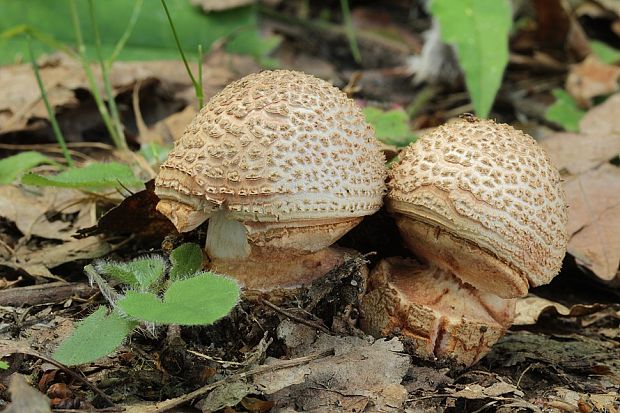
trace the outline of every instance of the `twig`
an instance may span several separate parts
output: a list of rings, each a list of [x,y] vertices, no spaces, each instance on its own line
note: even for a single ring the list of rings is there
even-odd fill
[[[324,326],[315,322],[304,319],[293,314],[281,308],[276,305],[265,299],[261,298],[260,302],[266,305],[272,309],[280,313],[293,320],[305,325],[319,330],[324,333],[329,334],[331,331]]]
[[[333,348],[320,353],[285,361],[280,362],[276,364],[258,366],[254,369],[249,371],[236,373],[224,379],[212,384],[206,385],[192,392],[182,396],[162,402],[148,408],[143,409],[141,413],[160,413],[166,411],[203,395],[225,384],[249,377],[266,373],[307,363],[314,360],[335,354]]]

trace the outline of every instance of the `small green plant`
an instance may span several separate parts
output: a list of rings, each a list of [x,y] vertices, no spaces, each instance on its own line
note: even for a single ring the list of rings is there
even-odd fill
[[[33,173],[28,173],[22,177],[21,182],[28,185],[61,187],[92,190],[98,190],[111,188],[122,186],[130,188],[134,188],[142,186],[142,181],[137,178],[129,166],[118,162],[112,162],[104,163],[96,162],[80,168],[76,167],[68,168],[56,175],[48,175],[44,176]]]
[[[455,47],[460,65],[464,72],[466,85],[476,112],[478,116],[484,118],[488,116],[496,94],[500,86],[505,68],[508,62],[509,52],[508,44],[510,28],[512,23],[510,0],[433,0],[430,6],[430,10],[434,17],[439,21],[442,40]]]
[[[6,370],[10,367],[9,364],[4,361],[0,360],[0,369],[2,370]]]
[[[239,287],[235,280],[209,272],[200,271],[202,264],[202,251],[197,244],[184,244],[172,251],[170,256],[171,268],[162,256],[150,256],[136,259],[126,263],[103,261],[84,267],[91,283],[96,283],[111,307],[101,306],[93,313],[78,324],[73,334],[58,347],[53,356],[57,360],[68,365],[75,365],[90,362],[113,352],[131,333],[142,322],[147,322],[150,326],[158,324],[203,325],[211,324],[228,314],[237,303],[239,298]],[[117,293],[108,283],[105,278],[121,283],[125,288],[123,293]]]
[[[585,111],[580,108],[574,98],[566,91],[562,89],[554,89],[552,92],[556,100],[553,104],[548,107],[545,115],[545,119],[561,126],[567,131],[575,132],[579,132],[579,123],[581,119],[585,114]]]
[[[56,166],[60,166],[57,162],[36,151],[25,151],[0,160],[0,185],[11,184],[19,177],[37,165],[46,164],[51,164]]]
[[[415,141],[416,137],[412,133],[409,124],[409,115],[402,109],[393,109],[386,111],[373,107],[364,107],[363,112],[367,121],[374,126],[376,138],[386,144],[401,147],[406,146]]]

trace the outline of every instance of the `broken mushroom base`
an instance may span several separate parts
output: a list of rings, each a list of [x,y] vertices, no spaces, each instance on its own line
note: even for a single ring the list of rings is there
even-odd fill
[[[416,356],[427,359],[451,360],[466,366],[472,365],[484,356],[498,339],[502,337],[514,318],[515,299],[504,299],[492,294],[481,292],[464,283],[451,273],[437,267],[424,265],[410,259],[394,257],[382,260],[370,274],[368,290],[361,304],[361,326],[364,331],[376,337],[382,337],[397,333],[412,340]]]

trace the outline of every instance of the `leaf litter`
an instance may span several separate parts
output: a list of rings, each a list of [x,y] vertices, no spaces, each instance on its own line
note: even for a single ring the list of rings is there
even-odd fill
[[[410,358],[397,338],[372,341],[355,328],[354,294],[340,295],[338,280],[351,280],[351,268],[341,268],[326,284],[313,289],[310,302],[301,298],[272,305],[244,300],[233,313],[210,328],[157,329],[160,341],[139,333],[108,358],[80,367],[88,379],[132,412],[173,411],[190,402],[203,411],[369,411],[617,411],[620,382],[618,340],[620,309],[611,299],[598,302],[546,292],[519,300],[517,324],[483,361],[468,370]],[[40,285],[54,287],[39,276],[85,285],[82,267],[93,258],[113,256],[130,259],[146,251],[164,252],[183,241],[204,242],[204,227],[189,235],[176,234],[154,209],[156,200],[148,189],[128,196],[103,199],[71,189],[36,189],[4,185],[0,190],[1,258],[0,272],[6,285],[1,294]],[[560,132],[543,139],[552,159],[562,171],[571,208],[571,243],[568,250],[578,267],[609,283],[617,279],[620,246],[617,241],[620,211],[616,211],[617,157],[620,152],[620,94],[613,95],[599,105],[600,96],[617,91],[617,66],[587,61],[572,61],[569,92],[583,105],[593,105],[578,124],[579,131],[571,134]],[[113,94],[127,105],[129,118],[144,118],[129,137],[132,143],[170,145],[196,111],[194,93],[180,62],[117,62],[112,71]],[[55,365],[38,370],[37,358],[46,356],[71,330],[71,321],[90,313],[101,300],[89,290],[87,294],[58,295],[53,303],[44,300],[28,305],[11,304],[0,308],[0,338],[20,344],[10,352],[2,351],[11,368],[54,376],[45,386],[70,382]],[[0,67],[0,120],[0,138],[13,140],[15,136],[41,141],[25,133],[44,128],[37,120],[47,119],[28,65]],[[379,36],[396,27],[401,33],[409,28],[387,14],[380,27],[360,28],[373,31],[373,36],[361,35],[362,57],[370,64],[359,69],[359,82],[348,85],[368,97],[388,100],[384,107],[411,102],[413,92],[408,85],[410,73],[402,68],[377,69],[372,63],[395,61],[394,57],[382,57]],[[59,55],[43,61],[42,74],[56,112],[67,116],[67,123],[76,122],[84,101],[85,80],[76,64]],[[342,87],[353,74],[337,61],[302,45],[309,40],[308,31],[278,23],[291,38],[278,53],[287,61],[321,71]],[[253,60],[216,50],[205,58],[205,84],[208,97],[233,80],[260,68]],[[410,123],[417,128],[434,127],[443,117],[469,107],[460,94],[440,89]],[[574,56],[590,53],[577,20],[566,13],[550,18],[569,21],[565,28],[552,27]],[[566,67],[563,57],[532,53],[532,59],[510,57],[528,68]],[[78,409],[104,405],[92,389],[74,382],[69,384],[81,398]],[[391,38],[400,65],[422,39],[415,33],[405,40]],[[332,46],[339,41],[333,26],[326,26],[324,42]],[[349,239],[367,238],[367,228],[354,229]],[[596,2],[601,14],[610,13],[612,2]],[[86,128],[82,126],[72,139],[80,141]],[[264,25],[270,30],[277,26],[269,20]],[[519,71],[508,72],[507,83]],[[570,35],[571,26],[577,27],[577,35]],[[343,46],[321,48],[339,51]],[[539,1],[537,7],[553,9]],[[100,154],[84,151],[97,159]],[[80,229],[82,239],[73,238]],[[127,97],[136,98],[133,107]]]

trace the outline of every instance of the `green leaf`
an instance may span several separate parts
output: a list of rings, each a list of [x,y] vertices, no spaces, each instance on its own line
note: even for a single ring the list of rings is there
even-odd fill
[[[170,255],[170,259],[172,264],[172,268],[169,274],[170,279],[173,280],[192,275],[202,269],[203,259],[202,250],[199,245],[192,243],[185,243],[173,250]]]
[[[149,289],[163,277],[166,266],[164,259],[160,256],[155,255],[148,257],[138,258],[128,262],[119,263],[117,262],[99,261],[96,265],[97,272],[108,277],[144,291]]]
[[[415,141],[416,137],[411,132],[409,125],[409,118],[406,112],[402,109],[393,109],[386,111],[373,107],[364,107],[363,112],[367,121],[374,127],[376,137],[381,141],[389,145],[402,146],[406,146]]]
[[[26,151],[0,160],[0,184],[10,184],[18,177],[37,165],[44,164],[60,165],[58,163],[38,152],[34,151]]]
[[[613,48],[602,42],[598,41],[591,41],[590,46],[591,44],[592,51],[601,61],[607,64],[614,64],[620,62],[620,50]]]
[[[246,53],[259,58],[271,51],[278,40],[274,37],[262,38],[258,29],[257,8],[252,6],[205,14],[199,7],[192,6],[188,0],[166,0],[185,53],[192,59],[196,56],[197,45],[201,43],[206,51],[218,40],[225,38],[230,40],[225,46],[228,51],[235,53]],[[0,41],[0,63],[13,63],[26,54],[26,43],[22,36],[15,36],[26,26],[48,35],[52,39],[74,47],[75,39],[67,0],[28,0],[28,7],[24,7],[23,0],[0,0],[2,15],[0,22],[0,31],[14,34],[8,40]],[[119,56],[119,60],[138,60],[179,59],[179,54],[162,6],[159,1],[148,0],[144,3],[134,29]],[[100,33],[104,58],[108,57],[127,26],[133,9],[134,1],[120,0],[95,1],[95,12]],[[95,58],[94,36],[89,23],[88,1],[77,1],[78,15],[81,23],[87,56]],[[52,40],[46,45],[40,44],[34,49],[37,55],[53,51]]]
[[[439,21],[442,39],[446,42],[455,46],[460,64],[465,74],[465,81],[476,112],[478,116],[484,118],[488,116],[497,92],[500,86],[509,55],[508,42],[510,29],[512,21],[510,4],[509,0],[433,0],[430,7],[431,12]]]
[[[108,313],[108,309],[101,305],[95,312],[77,324],[76,328],[72,335],[62,342],[53,355],[56,360],[67,365],[75,365],[87,363],[110,354],[118,347],[137,325],[135,321],[128,320],[122,317],[115,311]]]
[[[130,316],[142,320],[162,324],[199,325],[210,324],[228,314],[238,301],[239,295],[239,287],[234,280],[208,272],[204,272],[194,277],[173,282],[165,293],[162,301],[153,293],[143,293],[128,291],[125,297],[118,301],[119,307]]]
[[[171,151],[172,147],[168,146],[164,146],[155,142],[145,144],[141,145],[139,152],[151,166],[159,165],[166,160],[169,152]]]
[[[0,360],[0,369],[5,370],[6,370],[10,367],[8,363],[4,361]]]
[[[568,131],[575,132],[579,132],[579,123],[581,119],[585,114],[585,111],[579,108],[576,102],[570,94],[564,90],[560,89],[554,89],[552,92],[556,100],[551,106],[549,106],[545,114],[545,119],[561,126]]]
[[[119,163],[111,162],[109,163],[94,163],[82,168],[70,168],[54,176],[46,176],[30,173],[23,176],[22,183],[32,185],[91,189],[95,190],[122,186],[135,188],[143,185],[141,181],[135,176],[129,166]]]

